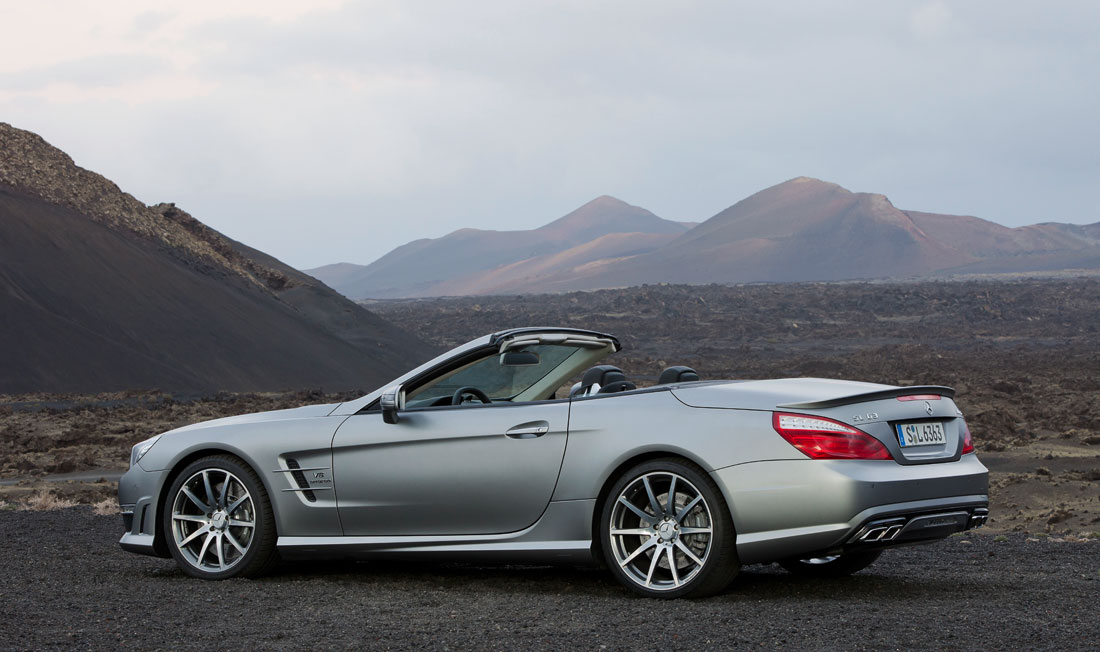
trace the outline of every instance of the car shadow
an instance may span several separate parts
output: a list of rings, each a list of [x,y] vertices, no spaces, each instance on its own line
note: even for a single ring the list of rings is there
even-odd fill
[[[407,561],[328,561],[285,561],[257,582],[283,583],[315,580],[347,585],[379,586],[400,585],[409,589],[448,590],[477,593],[496,592],[535,594],[563,594],[626,598],[634,595],[616,582],[609,571],[594,567],[465,563],[442,563]],[[992,591],[1005,584],[981,577],[968,577],[966,581],[940,576],[914,577],[885,567],[879,571],[874,568],[843,578],[807,578],[788,573],[777,565],[754,565],[745,567],[729,586],[711,599],[719,601],[817,599],[865,601],[871,599],[881,603],[906,602],[915,598]]]
[[[620,589],[608,572],[595,567],[510,564],[493,564],[462,562],[431,562],[396,560],[355,561],[351,560],[320,560],[316,561],[284,561],[260,581],[296,581],[313,578],[342,583],[381,584],[401,583],[405,585],[438,588],[454,587],[479,591],[505,590],[510,591],[522,590],[533,593],[556,593],[564,590],[599,594]]]
[[[872,600],[878,603],[908,603],[915,598],[926,597],[940,598],[946,595],[992,591],[1009,585],[982,577],[968,577],[964,582],[956,577],[946,577],[930,569],[928,576],[914,576],[893,571],[887,566],[867,569],[850,576],[834,578],[816,578],[799,576],[785,571],[777,565],[755,565],[744,568],[730,585],[716,597],[736,600],[749,599],[755,600],[818,599],[867,601]]]

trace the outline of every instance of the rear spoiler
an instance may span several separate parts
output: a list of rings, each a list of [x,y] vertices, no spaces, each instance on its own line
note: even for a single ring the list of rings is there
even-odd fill
[[[822,409],[836,407],[844,405],[893,398],[900,396],[927,394],[934,394],[954,399],[955,390],[951,387],[928,385],[926,386],[919,386],[899,387],[836,398],[817,401],[779,405],[778,408],[803,409]]]

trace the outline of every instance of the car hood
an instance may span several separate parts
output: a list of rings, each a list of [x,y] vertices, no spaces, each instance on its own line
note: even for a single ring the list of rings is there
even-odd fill
[[[310,405],[287,409],[246,414],[205,421],[175,429],[164,434],[183,432],[202,428],[282,420],[318,417],[328,416],[340,403]]]
[[[693,407],[755,409],[770,410],[783,405],[824,401],[891,389],[890,385],[830,379],[810,378],[783,379],[690,384],[672,388],[672,392],[681,402]]]

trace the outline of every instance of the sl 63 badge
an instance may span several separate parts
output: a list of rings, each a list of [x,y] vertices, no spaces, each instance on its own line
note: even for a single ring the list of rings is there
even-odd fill
[[[880,416],[876,413],[873,412],[865,414],[852,416],[852,423],[868,422],[876,420]]]

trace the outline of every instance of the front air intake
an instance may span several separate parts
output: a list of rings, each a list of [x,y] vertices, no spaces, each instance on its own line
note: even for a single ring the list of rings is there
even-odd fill
[[[304,473],[300,469],[300,464],[294,459],[286,459],[287,467],[292,470],[291,474],[298,488],[303,490],[302,494],[308,502],[316,502],[316,497],[314,492],[310,489]]]

